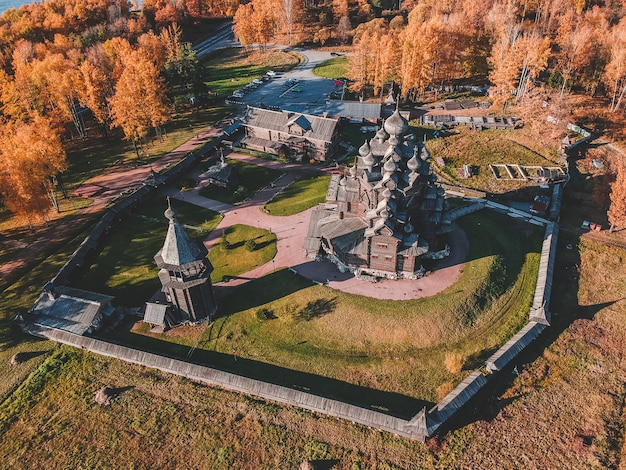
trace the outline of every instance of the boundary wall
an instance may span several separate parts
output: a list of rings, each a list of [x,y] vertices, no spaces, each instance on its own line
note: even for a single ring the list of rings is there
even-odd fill
[[[200,365],[88,337],[75,335],[68,332],[33,324],[23,327],[28,333],[110,357],[176,374],[214,386],[298,407],[361,424],[411,439],[424,442],[426,438],[431,436],[486,385],[492,377],[509,364],[549,325],[550,317],[548,309],[551,291],[558,230],[556,223],[481,197],[473,197],[462,194],[471,204],[453,211],[453,219],[487,208],[546,228],[542,249],[539,270],[533,303],[529,313],[529,322],[486,361],[483,367],[474,371],[453,390],[430,410],[425,408],[408,421],[379,412],[283,386],[273,384]],[[109,208],[79,247],[51,281],[56,286],[69,284],[77,271],[97,256],[109,231],[127,215],[139,203],[155,192],[158,185],[167,183],[179,176],[210,151],[220,144],[225,134],[218,137],[183,158],[180,162],[158,175],[161,181],[156,185],[147,183]],[[554,200],[560,206],[562,185],[555,185]],[[551,209],[551,215],[559,213],[560,207]],[[457,192],[449,191],[458,197]]]

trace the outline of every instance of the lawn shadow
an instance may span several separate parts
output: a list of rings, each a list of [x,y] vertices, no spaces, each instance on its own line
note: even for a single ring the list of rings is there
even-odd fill
[[[5,351],[20,345],[28,343],[38,343],[48,341],[25,333],[21,329],[12,319],[7,318],[7,319],[0,320],[0,351]],[[41,353],[48,352],[45,351]]]
[[[522,393],[503,399],[502,395],[513,387],[524,369],[529,368],[560,335],[578,318],[593,319],[596,313],[620,300],[611,301],[589,306],[581,306],[578,302],[578,294],[580,279],[579,269],[581,261],[578,245],[581,237],[577,234],[561,230],[557,246],[557,253],[554,269],[554,279],[549,309],[552,314],[550,326],[512,361],[494,376],[488,376],[489,384],[484,387],[451,419],[440,428],[438,434],[442,436],[449,430],[461,428],[477,421],[491,421],[506,407],[526,395]],[[483,363],[486,358],[482,357]]]
[[[312,460],[304,461],[299,468],[301,469],[324,470],[333,470],[331,469],[341,461],[335,459],[323,460]],[[309,466],[303,466],[307,464],[308,462]]]
[[[300,290],[310,287],[313,283],[301,276],[294,274],[287,269],[282,269],[253,280],[245,284],[231,287],[223,284],[215,287],[219,287],[223,292],[219,292],[219,297],[223,298],[222,305],[220,305],[220,316],[227,316],[233,313],[260,306],[287,296]],[[230,276],[232,278],[236,280],[237,276]]]
[[[14,355],[12,359],[17,364],[23,363],[29,361],[29,360],[52,352],[52,349],[46,349],[44,350],[28,352],[19,352]]]
[[[264,362],[239,356],[235,350],[230,354],[202,349],[194,349],[184,345],[163,341],[157,338],[136,334],[130,331],[116,331],[107,334],[106,341],[119,342],[142,350],[231,373],[315,395],[352,404],[356,406],[408,420],[425,407],[432,407],[433,403],[398,393],[378,390],[350,383],[340,380],[285,368]]]

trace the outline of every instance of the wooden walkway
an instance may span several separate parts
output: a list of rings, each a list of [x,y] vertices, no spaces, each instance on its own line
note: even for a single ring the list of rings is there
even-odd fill
[[[142,365],[225,389],[258,397],[284,404],[290,405],[368,426],[414,440],[423,442],[426,436],[420,433],[418,427],[405,420],[382,413],[298,390],[253,379],[197,364],[187,362],[132,348],[115,344],[89,337],[82,336],[34,324],[24,329],[30,334],[131,363]]]

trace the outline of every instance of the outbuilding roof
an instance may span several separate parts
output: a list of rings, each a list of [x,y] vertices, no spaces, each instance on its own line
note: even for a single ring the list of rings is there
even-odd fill
[[[295,123],[305,131],[303,135],[309,139],[317,140],[327,142],[331,142],[335,133],[338,120],[334,119],[286,111],[275,111],[261,108],[249,107],[244,122],[245,126],[274,130],[288,133],[290,125]]]

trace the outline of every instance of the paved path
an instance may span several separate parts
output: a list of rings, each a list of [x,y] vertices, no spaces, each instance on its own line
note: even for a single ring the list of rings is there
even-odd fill
[[[73,230],[84,222],[88,222],[94,214],[104,209],[106,205],[122,193],[142,186],[142,182],[149,174],[151,168],[158,171],[175,162],[179,161],[189,152],[220,134],[222,130],[230,124],[229,118],[225,118],[214,126],[206,129],[168,154],[149,164],[133,167],[126,165],[122,165],[105,170],[102,174],[88,180],[73,192],[74,196],[90,197],[94,200],[90,205],[78,211],[78,215],[51,221],[34,242],[27,245],[16,245],[11,260],[0,265],[0,279],[6,278],[27,264],[28,260],[36,258],[41,252],[45,252],[50,244],[62,241],[67,235],[68,231]]]
[[[304,257],[303,247],[309,223],[311,209],[295,215],[285,217],[273,216],[261,211],[263,205],[277,193],[296,179],[331,172],[335,170],[292,164],[284,164],[234,153],[228,157],[259,165],[284,170],[284,175],[277,180],[275,186],[263,189],[252,198],[237,206],[233,206],[205,198],[198,194],[198,189],[186,192],[182,192],[172,188],[166,188],[166,194],[180,200],[222,213],[224,217],[218,226],[204,242],[209,250],[218,242],[225,229],[236,224],[244,224],[272,230],[277,236],[277,255],[273,260],[226,283],[216,283],[216,295],[221,296],[226,295],[235,287],[265,275],[274,270],[290,267],[309,279],[349,293],[381,299],[398,300],[407,300],[431,296],[437,294],[456,282],[462,272],[469,245],[464,233],[457,227],[451,235],[452,252],[450,257],[439,262],[438,268],[431,274],[419,280],[385,280],[375,283],[359,280],[349,273],[340,273],[335,265],[327,261],[318,262]],[[199,178],[197,171],[193,176]]]

